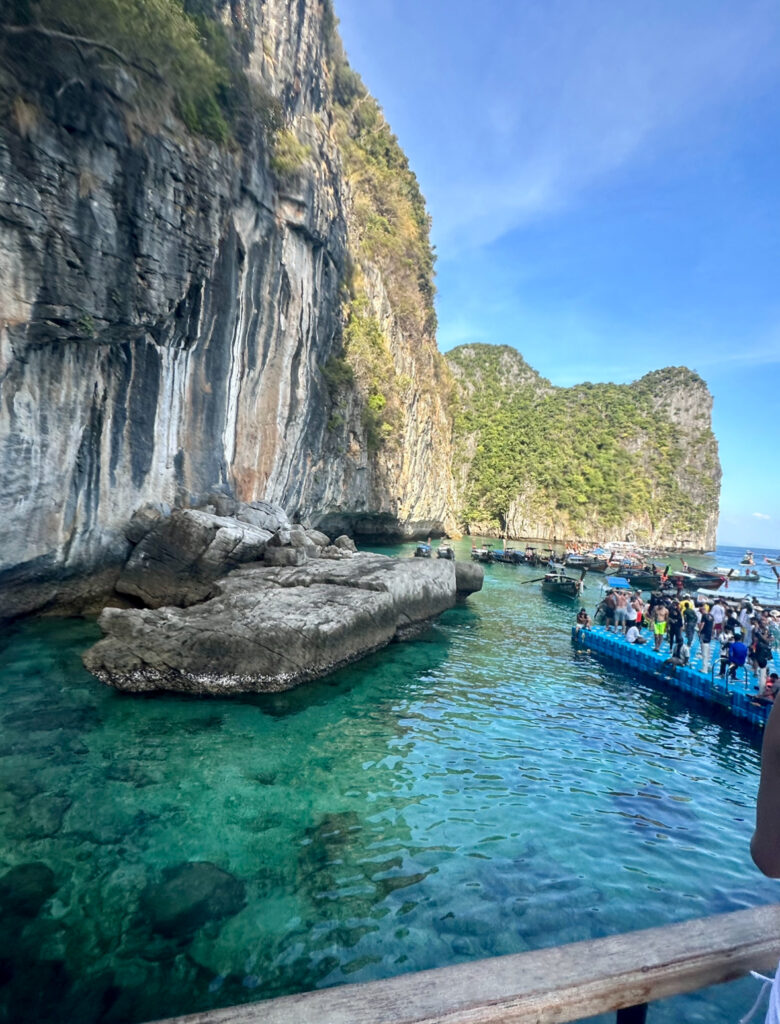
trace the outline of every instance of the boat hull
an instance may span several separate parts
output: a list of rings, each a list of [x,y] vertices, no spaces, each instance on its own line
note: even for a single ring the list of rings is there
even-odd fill
[[[551,583],[542,582],[542,592],[549,596],[559,597],[569,599],[576,599],[579,594],[579,589],[575,580],[573,587],[563,586]]]

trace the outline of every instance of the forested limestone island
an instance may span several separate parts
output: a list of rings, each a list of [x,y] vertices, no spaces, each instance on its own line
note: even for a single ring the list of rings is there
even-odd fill
[[[664,549],[707,550],[714,549],[721,476],[717,442],[711,427],[712,398],[703,379],[684,366],[657,370],[628,385],[584,383],[570,388],[555,387],[530,367],[516,350],[506,346],[464,345],[446,354],[462,398],[454,418],[455,454],[453,463],[460,497],[459,516],[470,532],[490,536],[588,542],[631,541]]]
[[[89,0],[9,0],[0,11],[0,493],[4,528],[0,540],[0,618],[47,608],[75,611],[102,607],[141,540],[139,509],[224,511],[266,502],[311,531],[390,541],[469,530],[514,536],[608,539],[626,536],[682,548],[712,547],[719,474],[707,388],[689,371],[664,370],[628,387],[551,388],[512,349],[472,346],[443,357],[435,346],[434,265],[426,207],[414,174],[380,108],[346,60],[330,0]]]

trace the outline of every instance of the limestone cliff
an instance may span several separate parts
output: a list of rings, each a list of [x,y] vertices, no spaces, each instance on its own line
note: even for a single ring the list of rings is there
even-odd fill
[[[533,370],[514,349],[504,346],[468,345],[454,350],[446,356],[459,382],[462,398],[456,424],[459,501],[465,528],[476,534],[545,540],[632,541],[669,550],[711,550],[715,545],[721,473],[716,442],[711,427],[712,398],[702,378],[682,366],[656,371],[629,385],[587,384],[557,389]]]
[[[0,617],[51,605],[82,607],[110,591],[130,548],[126,530],[133,513],[148,502],[183,507],[265,499],[327,531],[390,539],[469,529],[545,538],[625,536],[686,548],[712,546],[720,470],[708,420],[711,400],[701,379],[677,370],[648,376],[628,391],[608,385],[555,390],[507,348],[495,373],[471,347],[445,361],[437,351],[428,214],[415,177],[381,110],[344,57],[329,0],[8,0],[0,10],[0,513]]]
[[[233,85],[204,58],[203,81],[192,79],[193,64],[171,58],[167,71],[122,48],[116,37],[95,40],[103,7],[56,0],[13,0],[0,17],[0,394],[1,613],[9,614],[106,590],[129,549],[123,530],[134,510],[149,501],[191,506],[215,491],[279,503],[292,515],[371,533],[424,534],[453,524],[446,411],[431,376],[439,361],[432,327],[399,307],[390,266],[365,238],[370,204],[345,151],[366,128],[351,112],[356,95],[334,102],[334,90],[346,75],[330,5],[322,0],[216,0],[197,3],[202,35],[226,46]],[[363,317],[379,324],[388,395],[360,376],[359,345],[350,346],[349,329]],[[179,11],[173,24],[195,55],[199,42]],[[220,109],[208,93],[209,74],[219,88]],[[430,305],[430,293],[411,305]]]

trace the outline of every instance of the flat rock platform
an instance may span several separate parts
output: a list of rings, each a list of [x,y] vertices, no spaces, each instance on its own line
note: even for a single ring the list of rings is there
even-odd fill
[[[315,560],[287,567],[248,564],[210,585],[214,596],[195,605],[136,609],[105,608],[98,621],[105,637],[83,655],[84,666],[102,681],[118,689],[130,691],[168,690],[224,695],[241,692],[272,692],[285,690],[328,673],[413,632],[483,585],[482,567],[445,560],[402,559],[361,552],[343,561]]]

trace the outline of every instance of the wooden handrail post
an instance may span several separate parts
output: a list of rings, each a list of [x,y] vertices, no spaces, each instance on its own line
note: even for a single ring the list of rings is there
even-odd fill
[[[648,1004],[643,1003],[633,1006],[619,1009],[617,1013],[617,1024],[645,1024],[647,1016]]]

